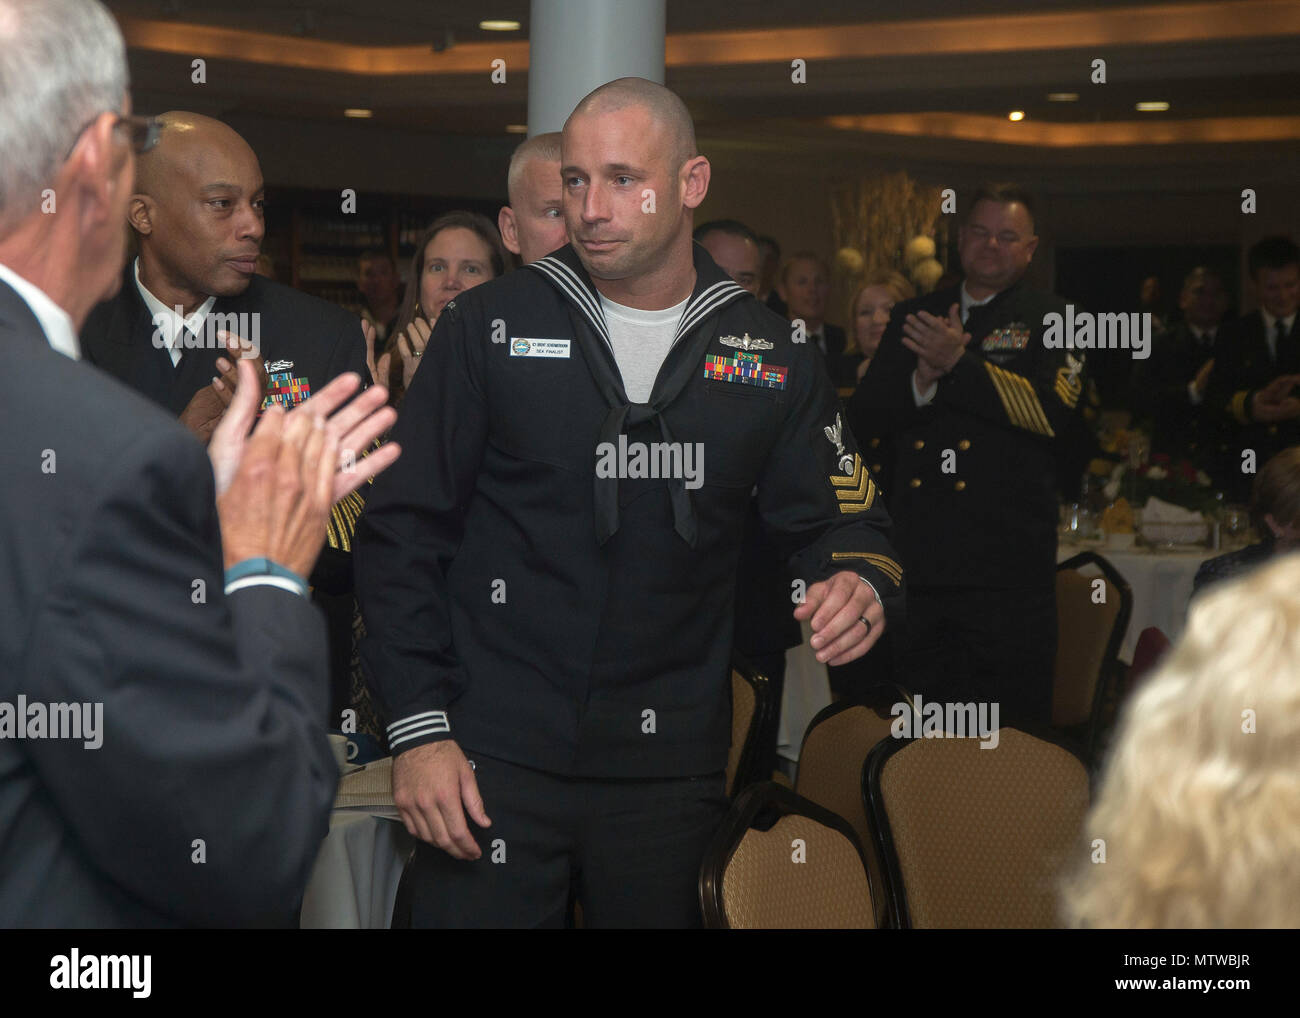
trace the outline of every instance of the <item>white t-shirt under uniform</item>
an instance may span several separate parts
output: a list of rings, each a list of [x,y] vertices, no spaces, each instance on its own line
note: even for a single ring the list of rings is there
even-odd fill
[[[680,320],[690,298],[665,310],[642,310],[623,306],[601,296],[601,304],[616,362],[622,377],[625,391],[631,402],[647,403],[663,362],[672,346]]]

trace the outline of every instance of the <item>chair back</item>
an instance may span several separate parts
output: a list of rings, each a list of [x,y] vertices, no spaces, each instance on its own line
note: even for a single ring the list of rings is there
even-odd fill
[[[884,877],[868,811],[863,780],[865,764],[870,750],[883,739],[889,739],[896,715],[892,712],[895,704],[904,704],[910,711],[912,702],[910,695],[897,686],[880,687],[867,703],[843,702],[831,704],[817,714],[809,725],[800,750],[795,787],[797,793],[846,820],[854,828],[863,849],[873,886],[883,887]],[[885,895],[877,895],[881,911],[876,918],[877,926],[886,925]]]
[[[732,717],[731,743],[725,773],[727,795],[734,796],[748,785],[771,777],[756,773],[756,768],[761,756],[757,743],[773,705],[770,680],[737,654],[733,655],[731,677]]]
[[[699,891],[706,927],[735,929],[868,929],[875,926],[871,883],[855,833],[846,821],[773,782],[753,784],[738,796],[712,842],[701,868]]]
[[[1045,928],[1058,926],[1057,893],[1059,879],[1072,862],[1089,802],[1089,780],[1081,759],[1058,744],[1017,729],[1000,728],[996,748],[981,748],[981,740],[969,738],[923,738],[883,741],[869,756],[867,774],[869,806],[886,871],[891,915],[904,928]]]
[[[1052,725],[1059,728],[1081,728],[1089,746],[1093,740],[1107,683],[1118,679],[1118,653],[1132,613],[1132,591],[1128,584],[1107,560],[1093,552],[1083,552],[1058,565],[1056,576],[1058,635],[1053,692]],[[1104,600],[1094,594],[1096,580],[1101,580]],[[1101,576],[1084,575],[1080,570],[1085,567],[1095,568]]]

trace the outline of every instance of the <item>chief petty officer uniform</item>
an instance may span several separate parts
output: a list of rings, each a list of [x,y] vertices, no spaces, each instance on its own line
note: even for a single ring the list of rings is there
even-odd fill
[[[791,341],[787,324],[730,280],[696,244],[696,283],[647,404],[630,404],[609,341],[599,296],[570,245],[523,269],[463,293],[443,311],[392,436],[405,450],[397,465],[376,480],[357,532],[357,583],[368,632],[362,659],[390,718],[389,743],[395,755],[438,740],[455,739],[472,762],[492,827],[469,825],[484,853],[476,862],[457,861],[427,843],[417,847],[412,912],[414,925],[554,925],[562,921],[571,877],[575,878],[587,925],[694,925],[700,920],[696,884],[704,849],[726,805],[722,780],[730,739],[729,668],[735,577],[745,514],[755,486],[764,522],[789,558],[793,575],[812,583],[849,568],[870,583],[891,613],[902,595],[901,571],[887,538],[889,522],[814,349]],[[600,442],[616,446],[626,443],[699,443],[704,451],[702,483],[634,476],[633,460],[621,479],[596,470]]]
[[[908,581],[906,634],[895,632],[897,681],[926,698],[955,702],[1000,702],[1000,720],[1046,722],[1050,716],[1057,625],[1054,588],[1058,501],[1055,480],[1058,461],[1080,447],[1086,428],[1079,405],[1085,382],[1082,352],[1047,349],[1043,343],[1045,314],[1065,312],[1061,299],[1017,282],[982,305],[972,304],[964,326],[972,338],[928,405],[919,405],[912,381],[918,357],[901,343],[904,317],[922,310],[943,318],[962,297],[959,286],[896,305],[877,352],[850,404],[849,418],[865,449],[869,468],[880,477]]]

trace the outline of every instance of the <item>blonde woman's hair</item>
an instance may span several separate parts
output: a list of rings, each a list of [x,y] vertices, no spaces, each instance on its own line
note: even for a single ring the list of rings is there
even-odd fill
[[[915,289],[901,273],[891,270],[879,270],[863,275],[853,288],[847,306],[847,314],[845,320],[848,324],[847,328],[856,349],[856,309],[859,298],[864,290],[871,287],[882,286],[888,288],[897,303],[914,298],[916,294]]]
[[[1134,928],[1300,927],[1300,555],[1287,555],[1243,577],[1214,588],[1192,604],[1188,628],[1160,669],[1127,706],[1104,772],[1100,794],[1084,825],[1084,862],[1066,878],[1063,911],[1071,926]]]

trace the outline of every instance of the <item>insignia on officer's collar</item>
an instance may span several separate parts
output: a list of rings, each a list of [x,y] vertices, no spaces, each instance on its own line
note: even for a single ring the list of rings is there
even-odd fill
[[[289,370],[294,366],[294,362],[290,360],[277,360],[266,364],[265,369],[268,375],[278,372]]]
[[[1014,322],[1004,328],[992,331],[982,340],[981,347],[984,351],[996,350],[1022,350],[1026,348],[1031,337],[1031,330],[1027,324],[1022,322]]]
[[[755,350],[769,350],[774,349],[774,344],[766,339],[750,337],[747,331],[742,337],[728,336],[720,337],[720,341],[724,346],[735,347],[746,351]]]
[[[855,471],[855,457],[847,455],[842,439],[843,429],[841,414],[837,413],[833,426],[828,426],[823,429],[824,433],[828,439],[835,447],[835,452],[838,459],[838,464],[845,474],[853,475]]]

